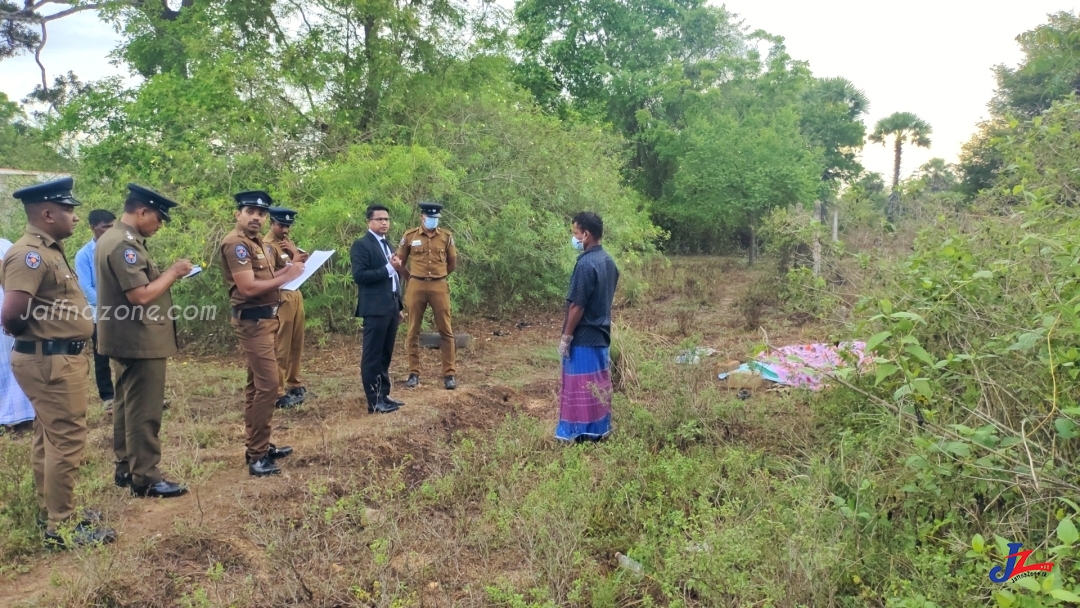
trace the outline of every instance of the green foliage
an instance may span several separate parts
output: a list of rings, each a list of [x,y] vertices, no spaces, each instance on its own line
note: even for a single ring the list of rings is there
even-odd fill
[[[660,223],[679,236],[674,244],[681,250],[698,251],[714,249],[722,237],[735,229],[755,225],[772,207],[804,203],[814,198],[822,168],[820,156],[812,151],[799,131],[797,115],[789,109],[767,114],[756,112],[740,117],[705,107],[688,118],[688,127],[659,149],[662,153],[678,160],[678,169],[672,180],[668,196],[657,205],[656,214]]]
[[[1025,58],[1016,69],[1001,64],[994,68],[998,86],[992,106],[997,115],[1002,116],[1013,114],[1023,118],[1031,118],[1049,109],[1054,102],[1076,92],[1080,86],[1080,18],[1074,13],[1062,11],[1049,15],[1049,21],[1021,34],[1016,39]]]
[[[48,145],[40,130],[31,124],[27,118],[23,109],[18,103],[10,101],[4,93],[0,92],[0,167],[33,171],[61,171],[69,165],[64,158]]]

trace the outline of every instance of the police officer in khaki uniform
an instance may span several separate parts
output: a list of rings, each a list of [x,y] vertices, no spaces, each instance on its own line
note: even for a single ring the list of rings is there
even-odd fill
[[[159,434],[162,421],[167,358],[178,353],[170,287],[192,270],[191,261],[180,259],[163,273],[158,270],[146,249],[146,239],[154,235],[169,218],[169,211],[178,204],[153,191],[130,183],[121,219],[100,237],[95,254],[98,283],[98,298],[101,314],[98,322],[99,352],[110,357],[116,381],[113,408],[113,444],[116,461],[114,480],[118,487],[129,487],[135,496],[170,498],[187,494],[187,487],[165,479],[158,466],[162,455]]]
[[[303,351],[305,316],[303,297],[299,290],[281,290],[280,295],[280,304],[278,312],[279,326],[276,338],[276,348],[280,379],[277,407],[289,407],[303,403],[306,393],[306,389],[300,379],[299,374]],[[306,262],[309,256],[295,245],[288,235],[297,216],[296,210],[280,207],[270,207],[269,212],[271,222],[269,232],[265,240],[268,254],[273,261],[274,272],[282,271],[294,261]]]
[[[407,350],[409,373],[406,388],[415,388],[419,382],[420,355],[419,338],[423,316],[429,304],[433,310],[435,323],[440,335],[440,346],[444,387],[448,390],[456,389],[455,370],[455,340],[451,324],[451,308],[450,291],[447,278],[455,269],[457,264],[457,253],[452,234],[448,231],[438,228],[442,205],[427,201],[420,203],[422,226],[406,232],[399,245],[397,256],[401,259],[407,281],[404,303],[408,318]]]
[[[238,208],[235,214],[237,227],[224,237],[220,246],[224,279],[228,288],[232,308],[231,323],[247,362],[248,378],[245,394],[246,457],[250,474],[259,477],[281,473],[275,461],[292,453],[292,448],[270,444],[271,423],[280,383],[275,346],[278,325],[279,287],[302,275],[304,262],[294,262],[276,275],[260,235],[273,199],[264,191],[248,191],[234,195]]]
[[[17,190],[13,196],[22,202],[29,219],[25,234],[7,251],[0,269],[0,282],[6,291],[0,318],[4,330],[15,339],[11,361],[14,376],[34,407],[35,415],[31,459],[39,505],[39,523],[46,516],[45,543],[57,548],[112,542],[117,536],[113,530],[98,526],[93,515],[77,521],[74,502],[74,488],[87,437],[86,414],[88,399],[89,363],[83,352],[93,332],[93,313],[66,258],[62,241],[71,235],[78,220],[74,208],[80,204],[71,194],[73,179],[65,178]],[[62,524],[76,522],[72,530],[61,530]]]

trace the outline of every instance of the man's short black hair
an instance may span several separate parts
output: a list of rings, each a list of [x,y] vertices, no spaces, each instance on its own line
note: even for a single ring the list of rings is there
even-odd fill
[[[374,212],[379,211],[386,211],[389,215],[389,210],[386,206],[379,204],[372,204],[367,207],[366,212],[366,219],[370,220],[373,218]]]
[[[113,222],[116,220],[116,216],[110,211],[101,209],[95,209],[90,212],[88,216],[88,222],[91,227],[95,227],[105,223]]]
[[[572,223],[577,225],[583,231],[588,231],[597,242],[603,238],[603,222],[601,217],[594,212],[581,212],[573,216]]]

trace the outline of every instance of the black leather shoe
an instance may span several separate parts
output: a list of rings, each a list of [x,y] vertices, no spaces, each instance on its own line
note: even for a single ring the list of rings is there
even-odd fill
[[[280,474],[281,470],[275,463],[273,459],[268,454],[257,461],[249,463],[249,472],[251,476],[261,477]]]
[[[91,522],[83,521],[78,524],[70,533],[66,535],[55,532],[45,531],[44,536],[44,543],[46,547],[59,550],[92,545],[113,543],[117,538],[116,531],[109,528],[99,527]]]
[[[381,401],[373,405],[369,405],[368,410],[370,414],[385,413],[391,413],[398,410],[398,406],[392,405],[384,401]]]
[[[419,382],[419,378],[418,374],[410,374],[405,385],[406,388],[416,388]]]
[[[267,456],[273,460],[287,457],[293,453],[293,448],[289,446],[276,446],[271,443],[267,455]]]
[[[132,486],[132,475],[129,473],[124,473],[122,474],[114,474],[114,483],[117,487],[122,488],[126,488]]]
[[[444,386],[446,390],[455,390],[457,386],[456,381],[454,376],[446,376],[444,379]]]
[[[290,409],[295,407],[301,403],[303,399],[299,399],[291,394],[287,394],[278,398],[274,406],[279,409]]]
[[[405,402],[400,401],[392,398],[386,395],[383,399],[385,403],[399,408],[405,405]]]
[[[187,487],[167,480],[163,480],[154,484],[143,486],[131,485],[131,491],[133,495],[138,497],[161,498],[172,498],[181,496],[189,492]]]
[[[303,401],[307,395],[306,387],[300,387],[294,388],[289,390],[288,394],[295,397],[300,399],[300,401]]]
[[[188,494],[188,487],[173,482],[169,482],[163,479],[159,483],[146,486],[132,486],[132,496],[136,496],[142,498],[174,498]]]
[[[103,521],[103,514],[99,511],[91,509],[83,509],[80,513],[82,524],[91,525],[98,524]],[[43,530],[47,528],[48,521],[47,517],[43,518],[42,518],[40,514],[35,515],[35,521],[38,527]]]

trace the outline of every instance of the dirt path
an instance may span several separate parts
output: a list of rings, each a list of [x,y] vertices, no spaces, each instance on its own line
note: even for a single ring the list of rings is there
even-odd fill
[[[431,468],[442,466],[435,445],[451,439],[455,431],[496,426],[514,408],[553,420],[557,362],[539,366],[535,355],[546,347],[553,349],[552,318],[528,323],[480,320],[460,329],[475,336],[473,347],[459,352],[458,390],[444,390],[438,373],[427,373],[417,389],[395,388],[393,395],[407,404],[397,412],[385,415],[368,415],[358,376],[358,346],[341,337],[327,347],[309,349],[305,357],[305,382],[315,396],[297,410],[276,412],[273,424],[273,442],[294,447],[294,454],[282,461],[283,475],[260,479],[249,476],[243,463],[243,430],[240,391],[244,370],[231,358],[198,359],[182,357],[170,363],[169,398],[172,403],[164,421],[163,470],[190,485],[190,495],[169,500],[137,499],[111,485],[111,418],[91,415],[88,459],[100,478],[86,502],[103,510],[109,523],[120,533],[118,542],[104,551],[120,554],[139,554],[154,546],[154,555],[172,559],[171,570],[203,573],[215,562],[241,561],[252,566],[261,561],[261,548],[253,544],[244,526],[268,508],[278,512],[303,508],[304,489],[316,481],[331,485],[359,469],[390,471],[403,468],[410,486],[424,479]],[[56,593],[58,581],[93,581],[82,552],[42,553],[28,557],[22,571],[0,579],[0,605],[35,605]],[[400,339],[394,367],[396,386],[404,387],[404,355]],[[424,370],[438,371],[438,351],[423,352]],[[182,542],[181,537],[203,539],[199,542]]]
[[[407,492],[452,467],[451,451],[461,431],[494,429],[513,411],[531,416],[554,428],[557,415],[558,358],[555,352],[562,317],[553,314],[501,321],[478,318],[455,327],[474,336],[472,347],[459,351],[459,390],[446,392],[440,384],[438,351],[423,351],[421,385],[415,390],[396,388],[393,395],[408,405],[390,415],[369,415],[358,380],[359,336],[335,336],[305,353],[303,375],[314,397],[300,409],[275,413],[272,441],[296,449],[283,463],[283,475],[265,479],[250,478],[243,463],[242,389],[246,375],[236,356],[180,357],[170,362],[168,394],[171,404],[163,424],[163,468],[171,478],[186,482],[193,492],[173,500],[139,500],[112,486],[111,422],[92,399],[89,445],[79,496],[82,503],[103,510],[109,524],[119,531],[119,542],[98,552],[37,553],[19,558],[20,573],[9,567],[0,578],[0,606],[84,606],[229,605],[236,602],[225,597],[200,602],[179,600],[195,581],[206,582],[214,568],[223,569],[223,576],[254,577],[262,585],[274,585],[291,565],[276,560],[266,543],[303,519],[319,491],[343,499],[390,479]],[[658,273],[648,301],[616,313],[616,323],[629,324],[655,344],[673,347],[694,332],[704,344],[720,349],[717,359],[744,356],[761,340],[758,330],[744,330],[737,304],[740,295],[758,276],[745,270],[717,269],[718,260],[697,258]],[[802,340],[816,329],[783,319],[767,319],[768,335],[778,341]],[[767,424],[749,426],[769,428],[792,413],[763,397],[752,402]],[[400,388],[405,382],[404,350],[400,339],[392,372]],[[743,432],[741,440],[773,444],[785,438],[769,433]],[[716,377],[702,366],[701,383],[710,385]],[[380,508],[378,495],[365,496],[365,506]],[[115,573],[127,568],[139,569],[126,578]],[[804,425],[802,414],[791,426]]]

